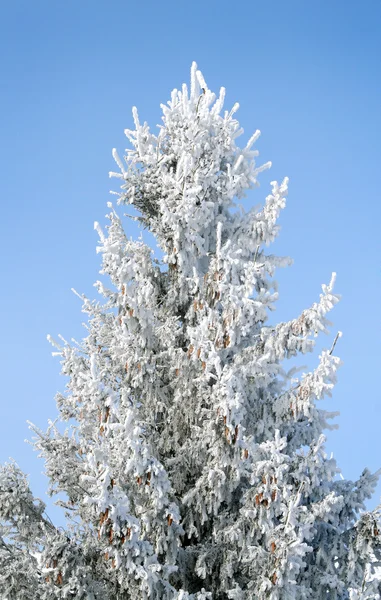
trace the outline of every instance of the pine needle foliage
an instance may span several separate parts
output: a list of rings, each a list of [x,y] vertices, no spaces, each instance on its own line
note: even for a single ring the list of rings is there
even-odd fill
[[[64,394],[56,395],[59,419],[68,425],[65,433],[53,422],[45,433],[33,425],[35,445],[44,460],[51,494],[57,494],[68,524],[65,530],[55,527],[45,515],[45,505],[33,496],[26,477],[13,462],[0,469],[0,597],[5,600],[205,600],[253,600],[380,599],[380,580],[376,572],[381,555],[378,509],[367,513],[364,503],[374,490],[378,475],[365,470],[356,482],[340,479],[337,463],[324,452],[325,434],[334,415],[319,407],[319,401],[332,392],[340,362],[332,348],[321,353],[315,370],[299,377],[286,369],[288,359],[313,350],[316,337],[330,326],[326,316],[339,299],[334,290],[335,275],[314,304],[292,320],[272,326],[268,319],[278,297],[274,271],[291,262],[265,251],[278,234],[277,218],[285,206],[288,181],[273,182],[262,207],[245,212],[236,205],[269,165],[256,166],[258,130],[243,148],[236,144],[242,132],[235,115],[238,105],[223,113],[224,88],[216,98],[193,63],[190,88],[175,89],[163,110],[162,124],[155,136],[133,108],[134,129],[125,131],[131,146],[123,159],[113,150],[121,186],[116,203],[136,208],[136,219],[155,236],[163,258],[156,259],[150,246],[127,238],[122,220],[110,202],[106,233],[96,224],[104,279],[96,284],[103,301],[97,303],[83,297],[83,309],[88,317],[86,336],[81,342],[54,342],[68,383]]]

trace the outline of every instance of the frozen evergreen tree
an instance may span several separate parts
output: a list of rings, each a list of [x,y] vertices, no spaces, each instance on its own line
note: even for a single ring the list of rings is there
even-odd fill
[[[326,456],[324,432],[335,415],[318,407],[318,402],[332,391],[340,361],[334,354],[335,340],[330,350],[323,351],[315,370],[298,378],[286,368],[288,358],[312,351],[315,338],[329,326],[326,316],[338,299],[333,290],[334,275],[317,302],[290,321],[272,325],[269,316],[278,297],[273,271],[290,262],[264,251],[278,233],[277,220],[287,193],[287,181],[274,182],[262,208],[244,212],[236,203],[251,188],[256,187],[258,174],[271,165],[256,166],[258,130],[242,149],[236,142],[242,131],[235,117],[238,105],[223,113],[224,88],[217,99],[193,64],[190,89],[173,90],[169,104],[162,106],[163,122],[155,136],[133,108],[134,129],[125,131],[131,145],[123,160],[113,151],[121,183],[118,204],[134,206],[137,220],[155,236],[163,257],[156,260],[150,247],[127,237],[121,219],[110,203],[106,234],[96,223],[105,280],[95,284],[104,300],[94,303],[83,296],[83,310],[88,316],[86,337],[80,343],[54,342],[68,383],[66,393],[56,395],[60,421],[68,423],[66,434],[53,422],[46,433],[33,426],[36,447],[44,459],[51,494],[57,494],[67,518],[67,529],[56,528],[46,516],[44,504],[33,497],[26,477],[13,462],[0,470],[0,597],[5,600],[87,599],[92,600],[315,599],[360,600],[381,598],[381,583],[376,574],[381,555],[378,510],[366,512],[364,502],[374,491],[378,475],[365,470],[356,482],[341,480],[335,460]]]

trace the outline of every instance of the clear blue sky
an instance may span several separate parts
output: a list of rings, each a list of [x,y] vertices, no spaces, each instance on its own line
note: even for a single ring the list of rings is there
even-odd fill
[[[273,169],[262,177],[262,187],[248,198],[246,206],[263,201],[270,180],[290,176],[289,204],[281,220],[282,234],[273,251],[294,257],[294,266],[280,273],[279,318],[292,318],[318,298],[321,283],[328,282],[332,271],[338,271],[337,288],[344,298],[332,314],[334,325],[331,336],[322,342],[329,347],[337,330],[344,331],[336,350],[344,362],[334,396],[325,406],[340,410],[339,430],[328,435],[327,448],[336,456],[346,478],[357,478],[365,465],[374,470],[381,466],[380,437],[380,251],[381,77],[381,2],[377,0],[266,1],[246,0],[237,3],[208,1],[56,0],[2,0],[0,10],[0,85],[2,270],[0,372],[1,381],[0,462],[11,456],[30,474],[34,490],[44,498],[43,464],[23,441],[29,434],[26,418],[45,428],[48,418],[56,416],[54,394],[65,387],[57,359],[53,359],[45,335],[82,336],[80,303],[69,288],[95,296],[92,284],[98,277],[99,258],[95,253],[97,238],[93,229],[94,219],[103,223],[109,189],[119,182],[107,178],[112,167],[111,148],[125,149],[124,129],[132,125],[131,106],[136,105],[142,118],[154,125],[160,120],[159,104],[168,100],[171,89],[188,80],[191,61],[196,59],[211,88],[227,87],[227,105],[240,101],[239,116],[247,137],[258,127],[263,132],[258,145],[263,162],[272,159]],[[317,363],[317,355],[308,359],[310,367]],[[381,493],[380,485],[371,506],[375,505]],[[128,223],[132,236],[137,231]]]

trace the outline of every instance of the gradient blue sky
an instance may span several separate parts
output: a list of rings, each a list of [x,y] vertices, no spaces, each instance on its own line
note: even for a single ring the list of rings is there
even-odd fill
[[[207,1],[35,0],[2,0],[0,8],[0,117],[1,121],[0,186],[2,229],[2,267],[0,371],[1,383],[0,462],[12,457],[30,474],[34,491],[44,499],[43,464],[23,441],[29,436],[26,418],[45,428],[48,418],[57,415],[53,395],[64,387],[57,359],[53,359],[45,335],[82,336],[80,303],[69,288],[95,296],[92,284],[98,277],[99,258],[95,253],[97,237],[93,229],[94,220],[104,223],[109,190],[119,182],[108,179],[108,171],[114,168],[110,149],[127,147],[123,129],[132,125],[131,106],[137,105],[141,117],[153,126],[160,121],[159,104],[168,100],[171,89],[188,80],[191,61],[196,59],[211,88],[227,87],[227,105],[240,101],[239,119],[245,130],[244,140],[258,127],[263,133],[257,145],[263,161],[273,160],[272,172],[263,175],[261,188],[248,196],[246,206],[261,202],[269,191],[269,180],[290,176],[290,199],[281,220],[282,233],[273,250],[294,257],[295,265],[279,274],[280,290],[278,318],[292,318],[318,298],[321,283],[328,282],[332,271],[338,271],[337,288],[343,300],[332,313],[333,333],[318,346],[330,346],[337,329],[345,332],[336,349],[344,362],[333,398],[324,405],[340,411],[339,430],[328,435],[327,447],[336,457],[346,478],[357,478],[365,465],[374,470],[381,467],[380,424],[380,220],[381,52],[381,3],[377,0],[266,1],[246,0],[237,3]],[[311,366],[317,363],[317,353],[306,362]],[[375,505],[381,493],[381,484],[371,505]],[[131,236],[137,231],[127,222]]]

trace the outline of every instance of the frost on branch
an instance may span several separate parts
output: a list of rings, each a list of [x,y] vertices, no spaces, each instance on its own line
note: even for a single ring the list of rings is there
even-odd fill
[[[0,472],[0,584],[4,599],[174,600],[343,599],[360,600],[381,598],[377,568],[381,557],[379,511],[366,512],[364,501],[372,495],[378,475],[365,470],[356,483],[340,479],[336,461],[325,454],[325,431],[336,426],[331,420],[338,415],[320,408],[321,401],[332,393],[340,360],[333,354],[337,336],[330,350],[322,351],[316,368],[298,379],[286,368],[288,359],[313,350],[315,337],[329,330],[328,314],[339,298],[333,290],[335,275],[314,304],[290,321],[273,325],[268,320],[278,298],[274,272],[292,261],[265,251],[279,233],[278,218],[286,202],[289,181],[273,182],[263,205],[245,212],[238,204],[249,189],[257,187],[259,174],[271,164],[257,165],[257,130],[246,145],[238,146],[242,130],[235,116],[239,106],[223,111],[225,89],[216,96],[210,91],[201,73],[192,65],[190,89],[174,90],[163,110],[162,124],[156,136],[133,108],[134,128],[126,131],[130,146],[124,157],[113,151],[121,186],[119,205],[133,205],[137,220],[155,236],[163,258],[155,260],[151,247],[128,238],[122,219],[110,203],[106,230],[96,223],[103,278],[95,284],[103,301],[97,303],[81,296],[86,317],[86,336],[81,342],[52,341],[67,379],[66,392],[56,397],[60,420],[67,429],[52,421],[46,433],[32,425],[35,446],[44,460],[50,491],[66,515],[67,529],[55,528],[44,513],[44,505],[33,497],[26,479],[15,464],[5,465]]]

